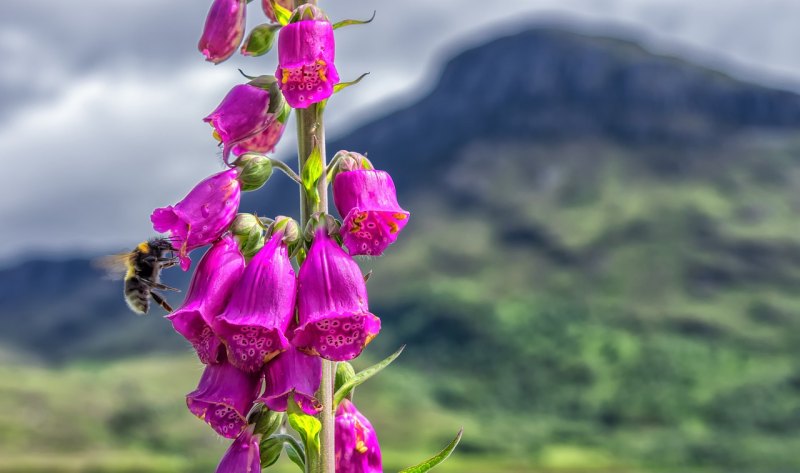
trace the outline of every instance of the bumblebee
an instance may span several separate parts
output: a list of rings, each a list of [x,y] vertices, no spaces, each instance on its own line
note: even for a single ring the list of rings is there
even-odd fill
[[[146,314],[149,310],[151,298],[167,312],[174,311],[161,294],[157,294],[156,290],[163,290],[178,291],[178,289],[162,284],[159,279],[161,269],[168,268],[177,264],[179,260],[174,254],[175,249],[170,241],[164,238],[154,238],[139,244],[133,251],[104,257],[97,261],[97,265],[107,270],[112,277],[124,275],[124,288],[123,292],[126,303],[132,311],[138,314]]]

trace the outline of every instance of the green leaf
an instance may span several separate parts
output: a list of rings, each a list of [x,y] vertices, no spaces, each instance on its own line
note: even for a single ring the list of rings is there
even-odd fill
[[[301,173],[301,177],[302,183],[309,197],[315,204],[320,202],[320,196],[317,188],[317,184],[324,171],[321,153],[319,147],[315,145],[311,153],[306,161]]]
[[[260,442],[262,468],[265,468],[275,463],[278,459],[282,450],[285,449],[290,459],[304,471],[305,469],[305,454],[303,448],[293,436],[286,434],[275,434],[265,439]]]
[[[281,25],[288,25],[292,12],[282,6],[274,0],[271,0],[272,5],[276,18]]]
[[[405,345],[404,345],[394,353],[380,362],[358,373],[350,380],[341,386],[334,394],[334,408],[356,387],[363,383],[393,362],[402,352],[405,348]]]
[[[301,436],[305,449],[307,463],[316,464],[316,459],[318,459],[320,454],[320,439],[321,423],[317,418],[308,415],[303,412],[294,400],[293,396],[290,396],[287,409],[289,423],[296,432]]]
[[[371,18],[367,20],[354,20],[350,19],[341,21],[333,24],[333,29],[335,30],[342,27],[352,25],[356,25],[367,24],[373,21],[376,15],[376,11],[373,11],[373,14]]]
[[[368,72],[363,74],[356,79],[352,81],[348,82],[341,82],[333,86],[333,93],[336,93],[349,86],[354,85],[358,83],[370,73]]]
[[[291,461],[299,467],[301,471],[305,472],[305,463],[301,453],[297,451],[296,447],[289,443],[284,444],[287,455]]]
[[[448,458],[460,441],[463,434],[463,427],[458,433],[451,443],[436,455],[420,464],[402,470],[398,473],[424,473],[434,468]]]
[[[270,437],[260,442],[260,462],[262,468],[266,468],[277,462],[283,449],[284,441],[274,437]]]
[[[252,29],[249,35],[242,46],[241,51],[242,55],[257,57],[265,54],[271,50],[275,39],[275,34],[281,27],[280,25],[270,24],[261,24]]]

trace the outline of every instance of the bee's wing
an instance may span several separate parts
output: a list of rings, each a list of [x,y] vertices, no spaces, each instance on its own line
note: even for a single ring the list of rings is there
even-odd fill
[[[101,257],[92,261],[92,266],[96,268],[105,270],[109,279],[122,279],[129,269],[131,264],[131,259],[134,253],[128,252]]]

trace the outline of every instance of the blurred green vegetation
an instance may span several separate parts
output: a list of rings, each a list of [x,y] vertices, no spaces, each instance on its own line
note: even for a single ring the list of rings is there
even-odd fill
[[[406,193],[403,202],[414,215],[399,241],[384,258],[362,260],[364,271],[375,269],[369,282],[371,309],[382,318],[384,330],[356,365],[363,367],[406,343],[410,346],[396,363],[356,392],[356,401],[375,426],[386,451],[386,472],[415,463],[445,446],[462,424],[466,435],[454,456],[437,471],[473,473],[539,471],[792,471],[800,469],[800,287],[800,241],[797,236],[800,195],[800,141],[797,137],[752,135],[704,148],[631,148],[600,141],[578,141],[568,144],[474,142],[462,149],[441,182]],[[57,472],[212,471],[226,445],[186,411],[182,399],[196,384],[201,367],[187,352],[116,361],[68,361],[59,367],[5,361],[0,372],[0,472]],[[110,340],[142,337],[142,333],[108,331]],[[295,468],[282,460],[280,472]]]

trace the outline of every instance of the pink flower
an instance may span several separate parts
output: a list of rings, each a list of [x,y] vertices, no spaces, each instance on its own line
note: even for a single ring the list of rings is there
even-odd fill
[[[217,468],[216,473],[261,473],[260,452],[260,435],[254,434],[254,426],[250,425],[244,430],[239,435],[226,452]]]
[[[339,76],[334,64],[335,48],[332,24],[321,14],[313,14],[314,19],[304,19],[287,25],[280,29],[278,44],[278,53],[279,65],[275,73],[287,102],[294,108],[306,108],[331,96],[335,85],[339,82]],[[299,9],[295,12],[294,17],[306,18]]]
[[[295,273],[289,258],[286,244],[282,241],[283,233],[278,231],[250,261],[226,308],[215,320],[213,328],[227,348],[228,358],[232,364],[245,371],[253,373],[260,371],[265,363],[288,347],[288,341],[284,335],[294,315],[297,282]]]
[[[191,261],[188,255],[189,251],[208,244],[218,239],[230,225],[237,213],[240,201],[240,185],[237,179],[237,169],[230,169],[207,178],[194,187],[185,198],[173,206],[155,209],[151,216],[154,229],[158,232],[169,232],[173,240],[173,244],[178,248],[181,261],[181,267],[184,271],[189,268]]]
[[[321,410],[322,406],[314,396],[320,386],[321,380],[321,358],[314,356],[306,355],[292,346],[265,365],[265,372],[266,388],[260,399],[270,409],[274,411],[286,411],[289,394],[294,394],[294,400],[307,415],[315,415]]]
[[[340,473],[382,473],[382,463],[381,452],[376,433],[368,419],[362,415],[348,399],[343,399],[339,405],[335,417],[335,453],[336,461],[335,472]]]
[[[261,384],[259,375],[241,372],[223,358],[222,363],[207,365],[196,390],[186,396],[188,409],[195,415],[206,422],[220,435],[227,438],[236,438],[246,425],[246,416],[259,393]]]
[[[305,352],[335,361],[345,361],[357,357],[363,349],[380,331],[380,320],[369,312],[366,287],[362,274],[358,266],[335,242],[323,228],[317,232],[307,257],[300,269],[298,279],[298,307],[299,327],[295,330],[292,344]]]
[[[215,243],[200,260],[192,278],[185,300],[181,307],[166,317],[172,322],[175,330],[186,338],[195,349],[200,360],[206,364],[219,362],[221,343],[211,328],[212,321],[224,308],[233,289],[244,271],[245,263],[234,237],[228,234]]]
[[[236,155],[246,151],[258,151],[249,148],[264,141],[262,135],[266,133],[274,139],[273,147],[282,134],[283,127],[279,127],[280,133],[276,132],[277,128],[271,127],[275,122],[277,117],[275,113],[270,112],[271,99],[269,90],[262,87],[250,84],[241,84],[233,87],[223,99],[216,109],[203,119],[213,127],[216,135],[223,145],[223,157],[227,161],[232,149]]]
[[[198,48],[205,56],[207,61],[217,64],[226,60],[236,51],[243,38],[245,26],[246,0],[214,0],[208,14],[201,38],[198,44]]]
[[[233,154],[238,156],[247,152],[264,153],[269,153],[273,152],[275,147],[280,140],[285,130],[286,126],[285,120],[275,119],[269,125],[260,132],[246,139],[236,143],[233,149]]]
[[[351,255],[365,255],[380,256],[391,243],[395,242],[399,234],[407,223],[410,214],[398,205],[395,186],[389,174],[384,171],[358,169],[350,171],[341,172],[334,177],[333,188],[334,201],[337,209],[344,220],[340,231],[344,244]]]

